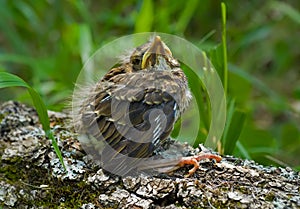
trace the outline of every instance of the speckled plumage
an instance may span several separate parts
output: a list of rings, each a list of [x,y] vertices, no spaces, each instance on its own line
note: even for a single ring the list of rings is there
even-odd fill
[[[113,152],[120,153],[129,157],[138,158],[146,158],[152,156],[154,151],[168,138],[173,128],[175,122],[188,106],[191,96],[188,86],[186,77],[180,66],[179,62],[173,57],[169,48],[157,36],[152,40],[136,48],[132,53],[128,59],[123,61],[119,66],[109,70],[103,78],[98,81],[88,97],[83,103],[80,111],[81,131],[91,136],[85,144],[92,149],[99,149],[98,144],[105,144],[101,151],[107,153],[112,161],[116,154],[110,154]],[[121,166],[122,162],[117,160],[113,164],[113,166]],[[106,148],[113,148],[105,152]]]

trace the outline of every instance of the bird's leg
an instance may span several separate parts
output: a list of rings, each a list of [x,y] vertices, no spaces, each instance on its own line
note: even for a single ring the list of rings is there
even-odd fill
[[[195,173],[196,171],[199,167],[199,161],[205,159],[214,159],[217,161],[215,162],[220,162],[222,159],[222,157],[220,156],[208,153],[201,153],[198,155],[186,157],[182,157],[179,162],[178,165],[178,166],[182,167],[186,165],[194,165],[194,167],[193,168],[189,170],[189,173],[184,177],[188,177]]]

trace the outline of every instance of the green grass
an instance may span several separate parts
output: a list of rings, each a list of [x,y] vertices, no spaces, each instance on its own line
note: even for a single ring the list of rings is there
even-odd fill
[[[17,76],[9,73],[1,72],[0,73],[0,90],[1,88],[14,87],[26,87],[32,99],[35,108],[38,114],[39,119],[41,123],[46,136],[52,141],[52,147],[54,148],[55,152],[57,155],[64,168],[65,168],[64,162],[56,140],[53,135],[53,133],[50,128],[50,123],[47,111],[47,109],[39,94],[23,80]]]
[[[0,1],[0,71],[14,74],[20,77],[38,93],[48,109],[60,111],[65,108],[66,101],[71,95],[77,76],[86,60],[96,49],[118,37],[136,32],[154,31],[174,34],[183,37],[192,42],[203,51],[213,64],[221,79],[227,96],[227,118],[225,130],[219,148],[220,152],[255,160],[264,164],[287,165],[299,169],[300,136],[299,105],[300,100],[299,49],[300,41],[297,37],[300,25],[300,2],[295,0],[287,2],[272,0],[262,2],[257,0],[241,4],[237,1],[226,1],[226,6],[219,1],[193,1],[180,1],[126,0],[115,4],[110,2],[84,1],[16,1]],[[200,143],[204,139],[210,125],[209,100],[205,100],[205,90],[201,86],[201,82],[189,80],[197,87],[200,95],[196,97],[201,113],[200,129],[197,134]],[[16,88],[6,88],[0,90],[0,101],[12,99],[31,104],[31,98],[27,92]],[[194,130],[194,113],[187,113],[186,121],[182,120],[182,125],[188,124]],[[189,138],[188,132],[182,140]],[[99,66],[99,70],[108,71]]]

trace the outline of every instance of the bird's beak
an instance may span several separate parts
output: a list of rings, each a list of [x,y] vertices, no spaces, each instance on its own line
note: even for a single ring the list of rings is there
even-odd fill
[[[147,67],[147,66],[156,64],[158,61],[158,57],[162,55],[166,55],[164,56],[170,55],[168,56],[172,55],[171,51],[170,50],[161,40],[160,36],[156,36],[153,41],[150,47],[144,54],[142,60],[142,69],[148,68]]]

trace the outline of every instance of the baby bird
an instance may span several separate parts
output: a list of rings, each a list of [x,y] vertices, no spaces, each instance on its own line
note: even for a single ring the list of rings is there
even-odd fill
[[[88,93],[87,97],[81,104],[78,117],[79,125],[80,141],[83,147],[88,154],[92,155],[95,160],[100,161],[102,168],[110,172],[122,176],[135,174],[143,170],[148,170],[161,172],[170,171],[186,164],[193,164],[194,168],[190,170],[189,175],[193,174],[199,166],[198,161],[204,158],[212,158],[220,161],[221,157],[211,154],[206,154],[188,157],[174,157],[174,159],[165,159],[156,150],[162,150],[163,145],[168,139],[176,121],[188,106],[191,99],[191,94],[188,85],[186,76],[180,67],[180,63],[173,57],[171,51],[159,36],[155,36],[146,43],[134,49],[131,55],[126,59],[117,67],[113,68],[106,73]]]

